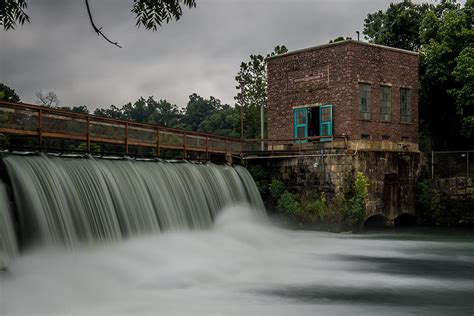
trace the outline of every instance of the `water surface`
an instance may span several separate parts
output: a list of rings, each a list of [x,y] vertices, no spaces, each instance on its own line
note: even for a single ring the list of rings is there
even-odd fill
[[[244,207],[235,207],[221,212],[212,228],[208,230],[145,235],[121,242],[100,244],[69,250],[38,248],[30,250],[11,262],[9,271],[0,273],[0,315],[12,315],[65,314],[70,315],[109,315],[126,314],[149,315],[472,315],[474,311],[474,240],[472,232],[416,231],[354,235],[296,231],[274,227]]]

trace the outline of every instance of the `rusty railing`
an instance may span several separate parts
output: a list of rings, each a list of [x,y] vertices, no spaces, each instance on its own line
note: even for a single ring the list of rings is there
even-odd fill
[[[45,140],[57,140],[74,141],[83,145],[83,151],[90,153],[92,144],[103,144],[120,145],[125,155],[129,155],[131,147],[140,147],[152,149],[158,158],[163,150],[174,150],[183,153],[185,159],[190,152],[205,155],[204,159],[208,160],[210,154],[222,154],[242,157],[248,154],[272,155],[276,153],[288,152],[299,153],[314,149],[320,145],[335,148],[345,147],[348,143],[345,136],[323,136],[303,138],[269,139],[241,139],[160,126],[110,118],[55,109],[37,105],[23,104],[0,100],[0,135],[11,135],[24,136],[36,139],[35,150],[48,150],[44,146]],[[0,141],[0,146],[4,147]]]

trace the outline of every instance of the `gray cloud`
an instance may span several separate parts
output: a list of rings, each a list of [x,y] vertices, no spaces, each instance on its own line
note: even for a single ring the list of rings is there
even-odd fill
[[[235,78],[241,61],[246,61],[251,53],[265,54],[281,43],[291,50],[325,43],[339,35],[355,37],[355,30],[362,31],[363,21],[367,13],[386,8],[391,0],[199,0],[197,9],[187,10],[180,21],[171,23],[156,32],[149,32],[135,27],[134,17],[130,12],[130,1],[107,0],[91,1],[94,18],[108,36],[122,45],[122,49],[114,47],[95,35],[90,27],[83,1],[45,0],[30,0],[28,10],[33,22],[11,31],[0,33],[0,80],[15,89],[25,102],[35,102],[35,91],[56,91],[62,105],[87,105],[93,108],[112,104],[121,105],[142,96],[146,97],[151,95],[184,106],[190,94],[194,92],[206,97],[212,95],[227,103],[234,104]]]

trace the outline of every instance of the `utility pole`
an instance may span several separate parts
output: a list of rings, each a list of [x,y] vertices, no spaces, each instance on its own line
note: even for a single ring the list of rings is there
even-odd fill
[[[241,139],[245,138],[244,137],[244,116],[243,105],[241,105],[240,112],[240,123]]]

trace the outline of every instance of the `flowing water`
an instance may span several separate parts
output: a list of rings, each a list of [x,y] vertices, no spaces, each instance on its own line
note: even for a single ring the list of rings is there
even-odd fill
[[[24,222],[22,228],[39,227],[32,235],[36,238],[41,236],[43,243],[29,247],[11,261],[6,271],[0,272],[0,315],[220,315],[472,315],[474,311],[474,235],[470,232],[414,231],[356,235],[293,231],[274,226],[257,210],[261,202],[253,182],[245,170],[214,166],[119,161],[81,161],[87,164],[98,164],[92,176],[75,160],[54,161],[60,158],[14,157],[7,161],[16,199],[22,197],[22,213],[34,217],[45,217],[64,228],[50,231],[37,223]],[[115,213],[119,229],[110,231],[91,227],[115,227],[112,221],[105,224],[88,212],[94,207]],[[152,204],[157,224],[149,222],[153,219],[145,207]],[[164,205],[174,208],[184,218],[163,209]],[[169,200],[160,204],[153,199],[158,195]],[[84,177],[89,179],[87,185],[94,185],[93,190],[87,191]],[[247,202],[255,207],[237,206],[238,202]],[[0,186],[0,204],[6,190]],[[110,236],[117,236],[124,240],[115,243]],[[191,177],[198,177],[193,183],[183,183]],[[125,180],[131,181],[127,189],[122,187]],[[171,195],[159,194],[157,187]],[[68,215],[72,224],[63,223]],[[175,181],[183,188],[173,187]],[[102,198],[95,202],[94,194]],[[149,193],[141,195],[142,189]]]

